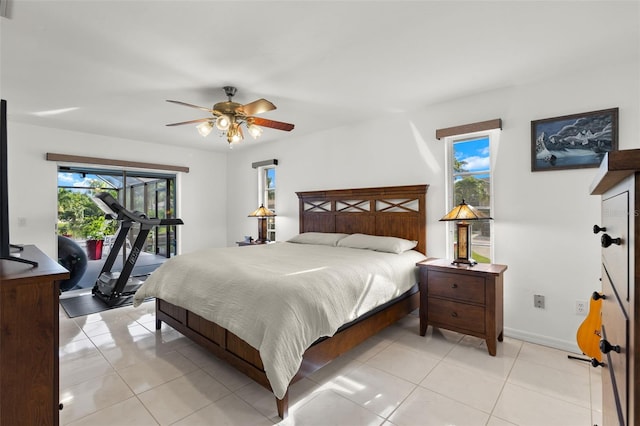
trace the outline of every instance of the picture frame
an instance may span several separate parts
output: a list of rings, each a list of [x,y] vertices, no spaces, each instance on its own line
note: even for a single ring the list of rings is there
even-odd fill
[[[531,121],[531,172],[542,171],[588,168],[594,168],[599,166],[605,153],[618,150],[618,108],[607,109],[538,120]]]

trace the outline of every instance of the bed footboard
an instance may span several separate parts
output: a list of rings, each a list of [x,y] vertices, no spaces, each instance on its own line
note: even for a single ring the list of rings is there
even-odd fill
[[[160,329],[163,321],[178,331],[228,363],[267,389],[271,390],[259,352],[230,331],[187,310],[160,299],[156,299],[156,329]],[[361,321],[356,322],[341,330],[332,337],[318,341],[305,352],[301,366],[297,374],[291,381],[290,385],[312,373],[373,335],[402,318],[419,307],[419,291],[402,297],[392,304]],[[288,415],[288,390],[282,399],[275,398],[278,414],[283,419]]]
[[[156,299],[156,329],[162,320],[163,321],[194,341],[210,351],[262,385],[269,386],[259,352],[230,331],[187,310],[160,299]]]

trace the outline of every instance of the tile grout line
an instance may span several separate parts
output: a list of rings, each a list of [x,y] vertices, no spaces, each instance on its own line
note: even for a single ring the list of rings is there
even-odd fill
[[[523,348],[523,344],[520,345],[516,354],[515,353],[513,364],[504,378],[503,383],[497,398],[490,411],[489,416],[488,423],[492,417],[495,417],[505,421],[511,422],[506,419],[502,419],[502,418],[494,415],[494,412],[497,405],[501,398],[509,378],[514,368]]]

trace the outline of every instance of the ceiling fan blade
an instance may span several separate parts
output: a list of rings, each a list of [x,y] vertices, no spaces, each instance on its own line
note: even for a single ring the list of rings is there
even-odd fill
[[[168,102],[174,103],[176,104],[185,106],[198,109],[212,113],[214,113],[215,112],[211,109],[204,107],[198,106],[180,101],[170,100],[165,100]]]
[[[253,124],[260,126],[286,131],[290,131],[294,129],[294,124],[287,123],[256,117],[251,117],[249,121]]]
[[[241,106],[237,109],[242,113],[248,116],[258,114],[276,109],[275,105],[269,101],[265,99],[260,99]]]
[[[190,124],[199,123],[203,122],[212,121],[212,119],[210,118],[201,118],[203,119],[198,119],[181,122],[176,123],[166,124],[166,126],[174,126]]]

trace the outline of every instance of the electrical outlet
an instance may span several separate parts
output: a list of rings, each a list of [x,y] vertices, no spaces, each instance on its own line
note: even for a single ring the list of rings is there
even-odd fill
[[[534,307],[544,309],[545,303],[545,297],[542,295],[534,295]]]
[[[587,302],[583,300],[576,300],[575,308],[575,312],[576,314],[585,315],[587,314]]]

